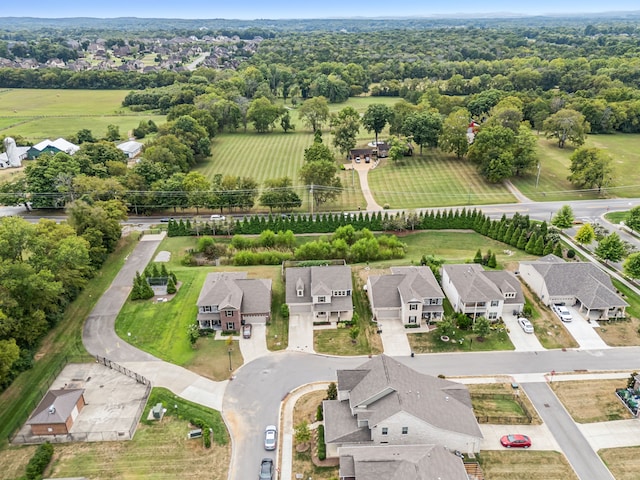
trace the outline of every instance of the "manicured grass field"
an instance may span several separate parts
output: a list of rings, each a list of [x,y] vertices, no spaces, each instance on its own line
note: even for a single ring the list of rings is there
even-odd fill
[[[478,173],[476,167],[466,160],[447,155],[438,150],[425,150],[424,156],[405,157],[396,163],[386,159],[369,173],[369,184],[377,203],[381,205],[388,204],[392,209],[403,208],[433,207],[451,205],[481,205],[493,203],[508,203],[516,201],[503,184],[489,184]]]
[[[575,149],[569,146],[563,149],[557,148],[557,143],[540,135],[538,145],[538,151],[541,167],[538,187],[536,188],[537,169],[522,177],[516,177],[512,179],[513,184],[532,200],[539,201],[584,200],[599,198],[597,193],[580,191],[566,179],[570,174],[569,166],[571,162],[569,158]],[[600,148],[604,150],[613,158],[613,181],[611,186],[607,188],[603,195],[622,197],[637,197],[640,193],[640,173],[636,167],[640,157],[637,146],[640,139],[640,135],[630,134],[616,134],[612,135],[589,135],[584,146]]]
[[[93,358],[87,354],[81,339],[83,322],[122,267],[125,258],[133,249],[136,242],[133,236],[122,239],[117,250],[107,260],[102,268],[73,303],[68,306],[62,319],[55,329],[43,340],[42,345],[37,354],[33,368],[20,374],[6,391],[0,395],[0,446],[6,445],[7,437],[26,420],[31,411],[40,400],[40,391],[49,387],[45,382],[68,361],[89,361]]]
[[[120,105],[130,90],[68,90],[46,89],[8,89],[0,91],[0,101],[4,105],[0,117],[0,135],[21,136],[30,141],[36,142],[46,138],[68,137],[75,134],[81,129],[88,128],[98,138],[105,136],[108,124],[114,124],[118,126],[123,137],[142,120],[152,120],[157,124],[164,123],[165,116],[144,113],[134,113]]]

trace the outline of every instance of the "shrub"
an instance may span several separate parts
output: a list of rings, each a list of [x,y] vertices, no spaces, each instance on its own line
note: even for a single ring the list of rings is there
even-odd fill
[[[53,446],[48,441],[46,443],[39,445],[34,454],[29,461],[26,470],[25,478],[28,480],[34,480],[41,479],[46,468],[50,462],[53,455]]]
[[[569,248],[566,253],[567,258],[571,259],[575,257],[576,253],[574,249],[570,248]]]
[[[319,404],[317,408],[316,417],[316,421],[322,421],[323,419],[323,411],[322,404]]]
[[[330,400],[336,400],[337,398],[337,386],[335,382],[331,382],[328,387],[327,390],[327,399]]]
[[[324,432],[324,425],[319,425],[317,429],[317,451],[319,460],[326,460],[326,448]]]
[[[290,314],[288,304],[284,303],[283,303],[280,308],[280,311],[281,315],[285,320],[288,319]]]
[[[207,425],[202,431],[203,433],[203,443],[205,448],[210,448],[211,446],[211,434],[210,430]]]
[[[386,202],[383,206],[383,209],[387,210],[390,209],[390,205],[387,203]]]

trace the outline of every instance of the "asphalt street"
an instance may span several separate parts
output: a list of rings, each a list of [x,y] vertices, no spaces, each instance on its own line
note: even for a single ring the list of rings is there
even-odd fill
[[[526,383],[522,386],[542,419],[553,435],[578,476],[579,480],[615,480],[600,458],[590,445],[564,407],[552,391],[547,383]]]

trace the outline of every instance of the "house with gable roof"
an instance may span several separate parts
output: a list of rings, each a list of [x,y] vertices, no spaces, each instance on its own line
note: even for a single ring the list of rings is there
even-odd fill
[[[452,264],[450,265],[443,265],[441,282],[443,290],[455,311],[466,314],[473,318],[483,316],[490,320],[494,321],[502,317],[504,313],[520,312],[524,306],[524,296],[520,282],[514,274],[508,271],[499,270],[487,271],[479,264]]]
[[[247,322],[254,323],[266,323],[270,317],[272,284],[271,279],[247,279],[247,272],[215,272],[207,274],[197,302],[198,310],[197,319],[199,328],[229,331],[239,331],[241,326]]]
[[[473,411],[469,392],[465,385],[419,373],[394,359],[383,354],[372,359],[354,370],[337,370],[337,385],[338,395],[336,400],[324,400],[323,405],[327,456],[337,456],[341,447],[351,446],[406,445],[441,445],[450,450],[471,453],[479,452],[482,435]]]
[[[404,325],[421,325],[423,319],[427,322],[441,320],[444,315],[444,300],[445,296],[430,268],[425,266],[410,266],[406,267],[391,267],[391,274],[383,275],[369,275],[366,288],[374,320],[401,319]]]
[[[339,475],[340,480],[431,480],[436,479],[459,480],[469,480],[464,464],[462,459],[442,446],[438,445],[408,445],[400,446],[343,447],[339,449],[340,460]]]
[[[346,265],[325,265],[323,266],[299,267],[288,267],[285,271],[286,302],[291,314],[313,313],[314,321],[326,321],[334,323],[351,319],[353,315],[353,287],[350,267]]]
[[[547,306],[557,304],[575,306],[579,313],[588,319],[599,319],[620,318],[625,316],[625,310],[628,304],[625,300],[621,298],[608,275],[590,262],[567,262],[556,256],[551,254],[534,261],[520,262],[519,267],[520,277],[541,300]]]
[[[32,159],[36,158],[45,153],[55,154],[59,152],[63,152],[72,155],[76,153],[80,148],[80,147],[62,138],[59,138],[53,141],[46,139],[31,147],[28,152],[28,158]]]

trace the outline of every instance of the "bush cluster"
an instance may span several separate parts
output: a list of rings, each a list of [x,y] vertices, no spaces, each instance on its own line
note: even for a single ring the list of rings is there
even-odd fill
[[[318,425],[317,430],[317,452],[319,460],[326,460],[326,448],[324,430],[324,425]]]
[[[39,445],[34,454],[31,458],[26,468],[26,472],[23,478],[26,480],[40,480],[53,455],[53,445],[48,442]]]

